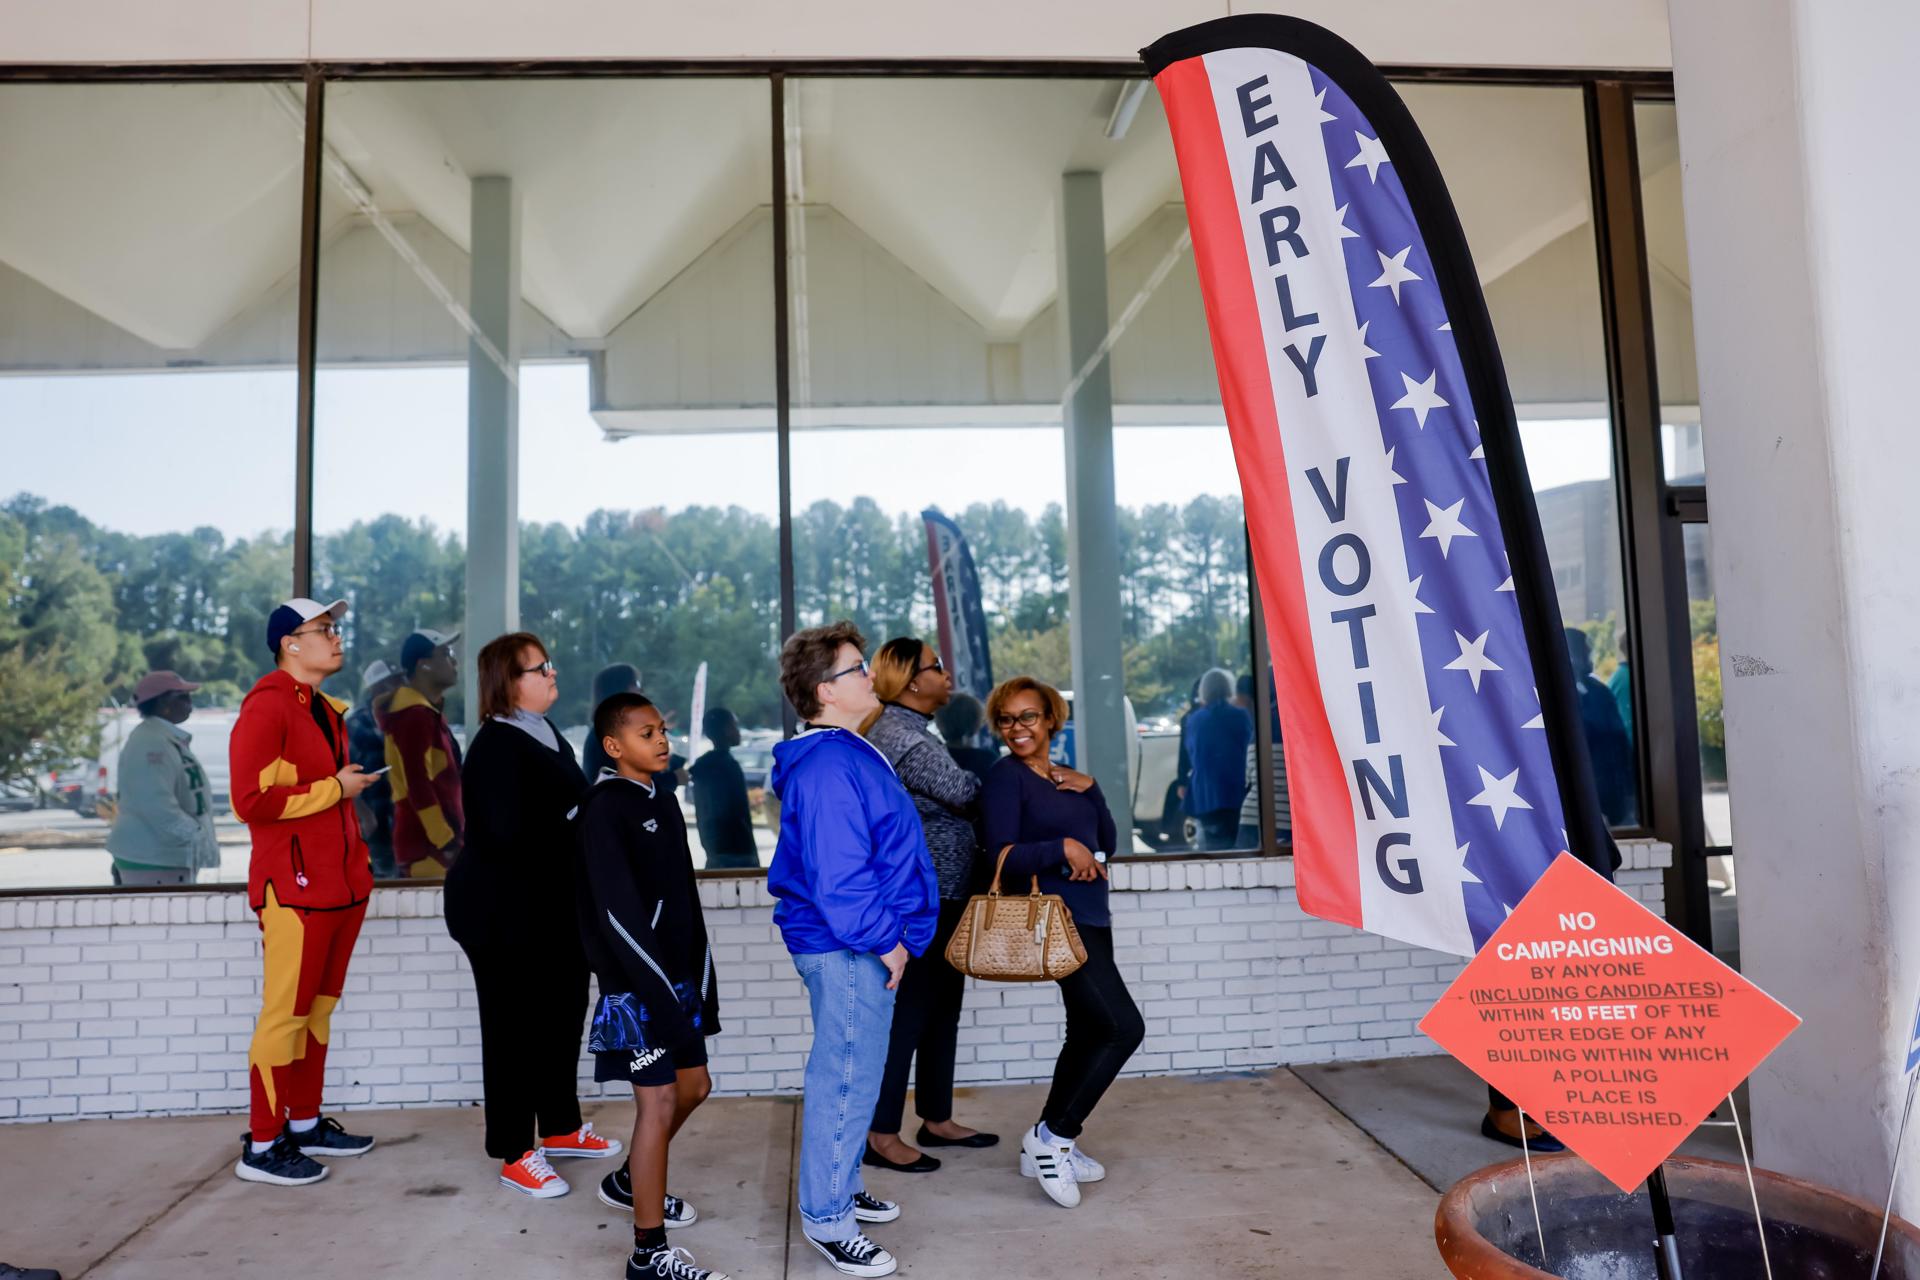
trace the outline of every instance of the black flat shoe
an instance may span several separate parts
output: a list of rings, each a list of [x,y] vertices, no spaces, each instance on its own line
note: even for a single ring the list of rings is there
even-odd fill
[[[1506,1133],[1497,1126],[1491,1115],[1484,1115],[1481,1124],[1481,1132],[1483,1136],[1517,1149],[1523,1149],[1523,1143],[1519,1138]],[[1565,1151],[1565,1144],[1544,1130],[1538,1136],[1527,1139],[1524,1149],[1530,1152],[1548,1154]]]
[[[954,1139],[944,1138],[931,1132],[926,1126],[922,1124],[916,1136],[916,1143],[922,1147],[954,1147],[980,1149],[992,1147],[998,1144],[1000,1140],[997,1134],[978,1132],[968,1138]]]
[[[862,1161],[865,1165],[899,1172],[920,1173],[936,1171],[941,1167],[942,1162],[938,1159],[922,1153],[911,1163],[901,1163],[890,1160],[876,1152],[869,1143],[865,1148]]]

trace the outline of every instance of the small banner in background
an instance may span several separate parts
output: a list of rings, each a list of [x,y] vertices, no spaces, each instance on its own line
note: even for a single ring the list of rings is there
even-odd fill
[[[1314,24],[1269,14],[1214,20],[1164,38],[1143,52],[1168,114],[1271,644],[1291,798],[1298,900],[1312,914],[1460,955],[1483,945],[1562,850],[1610,871],[1613,851],[1593,790],[1560,616],[1497,345],[1463,235],[1432,156],[1398,95],[1358,51]]]
[[[981,583],[965,537],[957,524],[934,507],[921,512],[927,535],[930,570],[938,629],[939,649],[956,692],[970,693],[984,703],[994,684]]]

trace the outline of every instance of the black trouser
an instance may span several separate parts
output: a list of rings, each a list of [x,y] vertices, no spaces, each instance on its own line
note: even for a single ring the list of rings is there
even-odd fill
[[[958,1020],[964,997],[964,976],[945,959],[945,950],[967,907],[967,900],[941,900],[935,937],[924,954],[909,960],[897,991],[887,1059],[880,1092],[870,1127],[872,1132],[888,1134],[901,1132],[909,1067],[914,1064],[915,1110],[924,1123],[940,1123],[951,1119]]]
[[[1203,851],[1224,851],[1233,849],[1238,829],[1239,805],[1229,809],[1224,809],[1196,815],[1200,830],[1200,846]]]
[[[1077,928],[1087,952],[1086,963],[1059,983],[1066,1011],[1066,1034],[1041,1118],[1056,1137],[1077,1139],[1085,1121],[1144,1037],[1144,1022],[1115,964],[1112,929],[1082,924]]]
[[[481,1025],[486,1152],[503,1161],[517,1160],[543,1138],[573,1132],[583,1123],[576,1088],[583,1023],[587,1013],[588,969],[576,946],[542,946],[532,955],[524,939],[462,943],[474,975]]]

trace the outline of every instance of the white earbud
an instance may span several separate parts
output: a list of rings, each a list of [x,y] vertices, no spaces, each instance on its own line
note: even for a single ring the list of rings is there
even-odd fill
[[[300,646],[296,643],[292,643],[287,646],[289,652],[296,653],[302,652]]]

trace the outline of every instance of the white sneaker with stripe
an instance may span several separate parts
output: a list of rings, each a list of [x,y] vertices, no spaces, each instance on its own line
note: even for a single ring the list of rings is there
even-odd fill
[[[1022,1145],[1021,1172],[1025,1175],[1029,1166],[1049,1198],[1063,1207],[1073,1208],[1080,1204],[1081,1195],[1070,1145],[1050,1142],[1042,1138],[1037,1125],[1023,1134]]]

